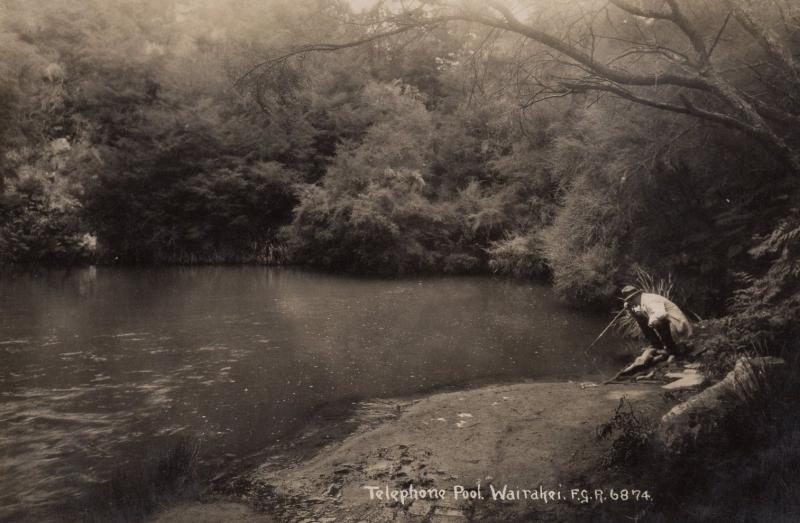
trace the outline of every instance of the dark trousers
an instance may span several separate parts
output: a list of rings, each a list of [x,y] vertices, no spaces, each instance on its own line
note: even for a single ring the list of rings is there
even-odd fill
[[[671,334],[669,321],[663,321],[657,324],[653,327],[649,327],[647,317],[643,317],[632,312],[633,317],[639,326],[646,339],[654,348],[666,350],[671,353],[677,353],[676,345]]]

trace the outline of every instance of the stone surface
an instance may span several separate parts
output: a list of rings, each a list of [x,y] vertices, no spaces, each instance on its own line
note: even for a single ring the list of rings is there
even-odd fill
[[[662,388],[669,390],[675,390],[685,388],[697,387],[703,385],[706,380],[705,376],[696,369],[685,369],[680,372],[671,372],[666,374],[666,377],[675,379],[677,380],[663,386]]]
[[[574,383],[525,383],[514,385],[499,385],[458,392],[435,394],[414,402],[400,416],[383,422],[368,430],[357,431],[332,448],[299,464],[276,470],[256,469],[247,477],[252,485],[275,484],[275,497],[286,499],[299,499],[321,495],[333,483],[342,486],[338,495],[339,505],[329,501],[326,516],[336,516],[338,521],[402,522],[465,521],[467,513],[476,521],[486,520],[472,516],[480,502],[453,499],[454,484],[473,489],[479,480],[486,489],[487,475],[497,485],[557,485],[566,470],[582,476],[587,470],[595,471],[606,450],[595,442],[595,427],[611,419],[622,396],[633,402],[641,412],[660,410],[663,404],[658,388],[636,384],[583,388]],[[403,504],[386,499],[386,494],[371,499],[368,487],[398,491],[412,486],[416,489],[440,489],[446,492],[444,499],[416,499]],[[530,504],[501,504],[484,501],[483,514],[492,513],[496,521],[506,521],[497,511],[532,509]],[[573,510],[568,504],[553,504],[540,508],[551,521],[559,520],[559,512]],[[277,506],[275,516],[287,521],[296,515],[296,504]],[[461,418],[467,425],[460,429],[453,423]],[[261,493],[253,491],[252,499],[259,499]],[[337,473],[345,468],[350,470],[348,474]],[[448,422],[434,421],[441,416]]]
[[[444,516],[452,518],[465,518],[464,513],[460,510],[444,507],[436,507],[434,514],[440,516]]]
[[[226,502],[218,502],[214,503],[193,503],[176,506],[152,519],[152,523],[269,523],[277,520],[263,514],[257,514],[247,506],[242,504]]]
[[[424,517],[431,513],[433,509],[433,505],[431,502],[424,500],[417,500],[409,507],[408,512],[410,514],[416,516]]]

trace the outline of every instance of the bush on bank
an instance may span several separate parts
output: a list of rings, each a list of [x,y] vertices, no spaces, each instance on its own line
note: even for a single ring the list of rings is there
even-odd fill
[[[635,266],[660,276],[674,274],[682,304],[704,318],[728,313],[736,290],[751,289],[748,306],[735,306],[745,324],[764,331],[784,316],[777,304],[786,302],[781,273],[764,271],[784,245],[794,245],[792,209],[796,206],[797,178],[748,137],[720,127],[613,99],[574,95],[521,109],[519,95],[504,88],[513,57],[502,51],[480,63],[485,77],[474,79],[475,41],[468,31],[431,32],[412,47],[365,47],[281,64],[268,75],[245,77],[254,59],[301,41],[352,37],[334,18],[308,25],[309,5],[221,14],[214,6],[199,6],[182,21],[171,18],[169,5],[149,4],[137,26],[122,5],[91,1],[80,5],[60,0],[46,5],[13,2],[3,11],[0,95],[0,180],[3,262],[81,261],[93,237],[103,261],[156,263],[287,262],[365,273],[488,272],[551,279],[559,296],[576,305],[606,306],[618,287],[635,276]],[[733,58],[744,57],[749,49],[734,40],[726,51]],[[791,92],[770,92],[771,101],[794,103]],[[796,141],[795,130],[785,129],[786,140]],[[295,33],[266,30],[291,26]]]
[[[0,196],[0,265],[14,263],[72,264],[90,260],[94,253],[93,239],[88,236],[75,207],[68,203],[61,205],[54,204],[41,180],[30,177],[16,182]]]

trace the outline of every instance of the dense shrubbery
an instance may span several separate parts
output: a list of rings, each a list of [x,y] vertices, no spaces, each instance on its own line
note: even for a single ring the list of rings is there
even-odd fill
[[[2,260],[69,262],[83,258],[86,234],[96,238],[101,259],[129,262],[294,262],[341,270],[382,273],[491,271],[523,277],[549,277],[564,300],[579,304],[604,304],[639,266],[656,275],[675,275],[680,300],[701,316],[723,312],[735,288],[745,288],[733,303],[749,332],[772,328],[777,303],[790,304],[789,277],[761,267],[782,254],[773,235],[792,230],[786,218],[797,190],[775,159],[742,134],[611,98],[559,98],[522,110],[507,74],[517,59],[499,44],[493,54],[467,30],[431,31],[412,45],[382,44],[284,62],[265,72],[241,76],[253,63],[301,41],[353,38],[360,29],[315,16],[313,5],[247,6],[234,14],[199,2],[177,12],[151,1],[135,23],[124,2],[89,2],[79,5],[12,2],[4,7],[0,134],[2,185]],[[726,52],[736,59],[750,52],[726,41]],[[786,246],[798,240],[786,233]],[[292,26],[293,32],[267,30]]]
[[[0,168],[5,184],[4,211],[11,218],[3,225],[6,243],[35,235],[42,236],[24,257],[17,253],[24,245],[10,245],[4,249],[4,261],[66,262],[80,257],[67,254],[76,232],[89,233],[98,240],[98,254],[104,261],[141,262],[276,262],[282,250],[275,240],[277,229],[291,219],[291,210],[296,202],[292,186],[313,174],[325,157],[324,144],[317,144],[314,125],[322,118],[318,110],[309,116],[313,91],[294,96],[298,78],[290,69],[260,92],[257,102],[248,91],[232,89],[238,64],[255,49],[244,49],[255,23],[242,17],[225,19],[231,38],[214,31],[223,15],[215,6],[191,6],[176,15],[172,5],[152,2],[134,17],[126,2],[88,2],[80,3],[11,2],[3,6],[2,39],[9,51],[0,61],[5,80],[0,87],[0,96],[10,101],[0,132]],[[30,178],[40,182],[36,198],[18,199],[14,186]],[[261,14],[281,17],[279,11]]]
[[[614,230],[619,208],[619,199],[610,193],[614,191],[599,180],[599,176],[584,175],[573,183],[564,199],[564,204],[552,226],[543,232],[545,256],[553,269],[555,288],[561,295],[574,302],[590,303],[614,293],[620,267],[617,263],[620,257],[619,249],[620,231]]]
[[[547,262],[543,255],[539,236],[534,232],[526,233],[512,233],[506,238],[493,243],[488,252],[490,257],[489,266],[496,273],[512,275],[518,277],[531,277],[547,275],[549,270]]]
[[[291,187],[297,176],[275,163],[262,163],[234,169],[226,168],[196,173],[187,173],[168,179],[159,169],[137,176],[137,172],[125,177],[100,177],[87,185],[87,204],[84,210],[102,239],[105,252],[126,261],[148,261],[190,263],[194,260],[224,263],[234,261],[274,262],[274,230],[290,213],[294,200]]]
[[[68,205],[58,206],[53,204],[42,182],[38,179],[29,177],[15,182],[4,194],[0,194],[0,263],[53,263],[68,264],[90,259],[93,254],[93,240],[85,235],[75,209]]]
[[[772,232],[759,237],[759,241],[748,253],[762,263],[750,273],[737,273],[739,286],[730,301],[729,314],[722,318],[709,322],[707,335],[702,338],[702,343],[719,353],[729,353],[732,360],[737,354],[748,354],[757,355],[770,354],[784,357],[795,358],[800,327],[797,322],[800,312],[800,278],[799,251],[800,225],[796,210],[778,223]]]
[[[502,185],[491,179],[499,174],[487,166],[489,159],[498,156],[486,150],[482,152],[478,136],[489,134],[486,122],[476,128],[462,127],[463,119],[453,115],[443,116],[426,109],[426,98],[412,87],[397,82],[391,85],[371,83],[362,92],[360,100],[372,112],[379,111],[382,119],[368,128],[360,142],[343,145],[319,182],[299,187],[300,198],[292,224],[283,231],[295,261],[343,270],[392,274],[423,271],[438,271],[460,273],[485,270],[488,259],[487,248],[506,233],[514,217],[511,207],[518,202],[517,188]],[[448,138],[456,135],[459,146]]]
[[[446,216],[418,192],[424,182],[417,172],[405,170],[397,171],[387,168],[380,180],[369,184],[357,195],[328,193],[324,188],[311,185],[301,190],[301,201],[292,224],[285,232],[294,259],[325,267],[351,271],[363,271],[377,273],[398,273],[428,270],[436,266],[438,250],[447,239],[447,228],[452,227],[452,216]]]

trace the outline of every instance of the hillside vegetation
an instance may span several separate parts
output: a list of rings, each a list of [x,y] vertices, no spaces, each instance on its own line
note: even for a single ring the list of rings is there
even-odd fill
[[[339,271],[388,274],[488,272],[550,279],[564,300],[579,305],[607,305],[618,287],[641,269],[677,282],[678,299],[700,317],[737,313],[742,347],[759,343],[787,324],[798,301],[797,127],[800,91],[796,61],[800,30],[797,7],[790,2],[708,0],[704,3],[642,2],[516,3],[515,14],[466,1],[457,11],[440,2],[422,2],[405,10],[390,3],[359,11],[341,2],[184,1],[10,0],[0,6],[0,100],[0,260],[4,263],[298,263]],[[562,42],[592,54],[588,65],[556,52],[513,23],[547,29]],[[333,52],[318,43],[361,42]],[[632,88],[623,75],[656,79]]]

